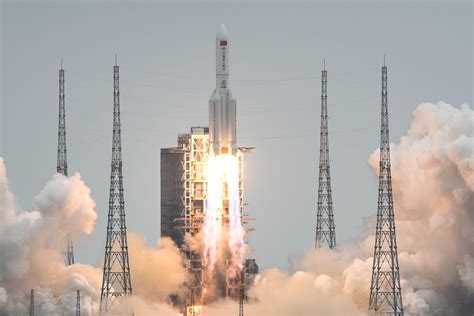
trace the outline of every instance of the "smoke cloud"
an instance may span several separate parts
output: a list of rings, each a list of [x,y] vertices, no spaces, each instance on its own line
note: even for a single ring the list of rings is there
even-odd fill
[[[96,220],[95,203],[90,195],[90,191],[78,173],[68,177],[55,173],[34,199],[32,211],[19,211],[13,195],[9,189],[4,161],[0,156],[0,315],[27,315],[29,308],[29,292],[31,288],[35,289],[35,315],[73,315],[75,311],[77,290],[81,290],[81,315],[94,315],[98,313],[102,280],[102,269],[79,263],[69,266],[65,266],[60,252],[63,248],[66,234],[71,233],[73,238],[92,234]],[[136,297],[129,301],[143,316],[152,311],[177,314],[166,302],[170,294],[177,293],[184,279],[184,271],[179,251],[170,239],[164,238],[160,240],[158,248],[146,247],[144,237],[129,233],[129,253],[132,270],[132,283]]]
[[[411,125],[406,135],[402,137],[399,144],[392,146],[392,171],[400,265],[405,308],[413,315],[471,315],[474,310],[474,296],[467,290],[472,289],[472,278],[474,271],[471,258],[474,254],[474,156],[474,113],[467,104],[457,108],[443,102],[421,104],[414,112]],[[370,158],[369,163],[376,171],[378,150]]]
[[[132,277],[133,293],[144,301],[151,303],[162,302],[167,302],[170,295],[178,293],[185,278],[185,271],[180,252],[172,240],[168,237],[162,238],[157,242],[157,248],[146,247],[144,237],[130,232],[128,235],[128,243],[130,255],[130,262]]]
[[[69,267],[65,266],[59,251],[63,246],[64,238],[69,231],[74,236],[91,235],[96,220],[95,203],[90,196],[90,191],[78,174],[68,177],[56,173],[33,201],[33,211],[19,211],[8,185],[3,158],[0,159],[0,310],[1,315],[26,314],[29,308],[29,288],[35,288],[36,310],[39,315],[53,315],[73,312],[75,307],[75,291],[79,290],[89,298],[82,301],[84,315],[90,315],[96,307],[95,303],[100,285],[100,271],[90,266],[78,264]]]

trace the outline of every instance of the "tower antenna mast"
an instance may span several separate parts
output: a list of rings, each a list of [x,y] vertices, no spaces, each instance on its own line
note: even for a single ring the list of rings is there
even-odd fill
[[[334,223],[333,207],[331,183],[329,152],[328,127],[327,94],[327,72],[324,59],[324,67],[322,71],[321,92],[321,115],[320,138],[320,149],[319,172],[318,201],[315,246],[317,248],[321,248],[325,243],[331,249],[336,246],[335,224]]]
[[[30,292],[30,307],[29,314],[30,316],[34,316],[35,312],[35,308],[34,293],[34,289],[31,289]]]
[[[58,136],[57,159],[57,172],[67,177],[68,176],[67,153],[66,141],[65,98],[65,73],[63,67],[62,58],[61,60],[61,67],[59,71],[59,102],[58,125]],[[74,255],[72,239],[71,234],[68,232],[65,237],[65,249],[62,253],[64,261],[66,265],[70,265],[74,264]]]
[[[121,134],[120,112],[119,71],[119,65],[113,66],[114,78],[114,91],[113,130],[112,153],[110,188],[108,220],[105,251],[102,289],[101,287],[100,313],[108,312],[113,304],[117,301],[132,294],[132,287],[131,282],[125,216],[123,180],[122,171]]]
[[[381,113],[381,133],[379,175],[378,204],[375,242],[369,304],[369,310],[378,315],[403,316],[403,308],[400,281],[395,225],[392,190],[388,117],[387,76],[387,69],[384,55],[384,65],[382,68],[382,90]]]
[[[76,316],[81,316],[81,308],[80,301],[81,299],[80,294],[80,290],[77,290],[76,297]]]

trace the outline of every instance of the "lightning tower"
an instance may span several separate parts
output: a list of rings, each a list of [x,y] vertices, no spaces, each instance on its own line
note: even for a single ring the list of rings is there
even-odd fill
[[[321,115],[320,138],[320,150],[319,173],[318,202],[316,229],[315,248],[320,248],[326,243],[332,250],[336,245],[335,226],[334,221],[331,182],[329,153],[328,130],[327,94],[327,72],[324,64],[324,69],[322,70],[321,93]]]
[[[57,161],[57,172],[67,177],[68,175],[67,158],[66,137],[65,104],[65,79],[63,66],[61,60],[61,68],[59,71],[59,102],[58,125],[58,138]],[[72,239],[71,234],[68,232],[64,240],[65,244],[65,249],[62,253],[64,261],[66,265],[70,265],[74,264],[74,257]]]
[[[34,294],[34,289],[31,289],[30,292],[30,307],[29,314],[30,316],[34,316],[35,311]]]
[[[375,242],[369,304],[369,311],[376,315],[403,316],[403,308],[400,281],[396,237],[393,203],[391,175],[388,116],[387,81],[387,68],[384,63],[382,70],[382,91],[381,114],[381,132],[379,176],[378,205]]]
[[[245,291],[245,270],[241,272],[241,279],[239,295],[239,316],[244,316],[244,309]]]
[[[121,142],[120,105],[119,99],[120,95],[119,90],[119,66],[116,64],[113,69],[114,73],[114,102],[113,125],[113,137],[110,188],[108,220],[103,275],[103,279],[101,291],[100,308],[100,313],[106,313],[116,301],[132,294],[126,227],[123,188],[122,165]]]
[[[81,316],[81,312],[80,299],[80,290],[77,290],[76,301],[76,316]]]

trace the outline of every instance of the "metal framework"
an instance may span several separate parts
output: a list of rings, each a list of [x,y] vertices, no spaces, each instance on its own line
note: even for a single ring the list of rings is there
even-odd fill
[[[235,300],[240,300],[241,290],[244,285],[244,278],[241,278],[241,273],[245,272],[245,268],[241,271],[234,271],[235,267],[231,267],[231,261],[226,259],[226,296]],[[240,212],[241,216],[242,224],[246,223],[243,217],[243,208],[244,204],[243,195],[243,171],[244,157],[241,147],[237,151],[236,156],[238,160],[239,176],[239,194]],[[224,211],[225,218],[223,218],[223,222],[227,224],[229,223],[229,211],[226,207]],[[226,195],[224,199],[229,199]]]
[[[332,250],[336,245],[335,225],[334,222],[333,207],[331,183],[329,151],[328,130],[327,94],[327,72],[325,68],[322,70],[321,105],[320,147],[319,176],[318,198],[317,219],[316,228],[315,247],[320,248],[326,243]]]
[[[80,298],[81,300],[80,295],[80,290],[77,290],[76,301],[76,316],[81,316],[81,311]]]
[[[207,188],[206,171],[206,163],[209,153],[209,139],[208,128],[200,127],[193,127],[190,134],[183,134],[178,136],[178,147],[183,150],[182,161],[181,163],[183,171],[181,181],[183,184],[183,191],[181,199],[183,210],[181,218],[174,219],[184,225],[175,227],[182,230],[183,235],[187,234],[194,236],[199,233],[203,226],[204,220],[204,204],[206,197]],[[186,243],[183,243],[183,251],[186,257],[186,268],[187,272],[186,285],[188,293],[182,305],[190,307],[190,314],[194,313],[194,306],[202,306],[206,302],[204,287],[205,286],[203,260],[201,253],[187,248]],[[237,300],[239,300],[242,283],[246,280],[241,278],[230,267],[231,260],[226,260],[226,277],[225,296]],[[237,155],[239,163],[239,188],[241,211],[243,215],[243,152],[248,149],[243,148],[238,150]],[[224,215],[223,224],[226,225],[229,223],[229,217]],[[253,219],[249,218],[242,218],[242,223],[244,224]],[[228,210],[224,210],[223,214],[228,214]]]
[[[369,311],[376,315],[403,316],[403,308],[400,281],[396,237],[392,190],[389,137],[388,114],[387,87],[387,68],[384,63],[382,70],[382,90],[381,113],[381,133],[379,175],[378,204],[375,242],[369,304]]]
[[[121,139],[119,78],[119,67],[116,63],[114,67],[114,99],[113,132],[112,157],[111,167],[110,190],[108,220],[104,262],[103,279],[101,291],[100,308],[101,313],[108,312],[112,305],[118,300],[132,294],[132,287],[131,283],[126,228],[123,187],[122,164]]]
[[[66,176],[68,175],[67,157],[66,138],[65,105],[65,73],[61,62],[61,68],[59,71],[59,110],[58,117],[59,115],[58,126],[58,137],[57,160],[57,172]]]
[[[58,136],[57,159],[57,172],[67,177],[68,176],[67,155],[66,137],[65,102],[65,79],[63,66],[61,60],[61,68],[59,71],[59,100],[58,123]],[[67,233],[64,239],[65,246],[65,250],[62,251],[63,258],[66,265],[70,265],[74,264],[74,255],[72,239],[71,234]]]
[[[207,128],[198,127],[192,129],[190,134],[180,136],[181,145],[186,149],[184,153],[182,162],[183,172],[182,178],[184,193],[182,197],[184,221],[184,235],[188,234],[194,236],[201,230],[204,218],[204,204],[206,188],[205,165],[208,156],[209,148],[209,136],[207,132]],[[203,259],[201,253],[185,248],[187,274],[186,283],[189,293],[188,301],[186,305],[190,305],[194,307],[196,303],[203,306],[204,298],[204,280]],[[195,309],[192,309],[193,314]]]
[[[35,308],[34,295],[34,289],[31,289],[30,292],[30,305],[29,314],[30,316],[34,316],[35,312]]]
[[[244,316],[244,310],[245,292],[245,277],[246,273],[245,268],[241,273],[241,281],[239,295],[239,316]]]

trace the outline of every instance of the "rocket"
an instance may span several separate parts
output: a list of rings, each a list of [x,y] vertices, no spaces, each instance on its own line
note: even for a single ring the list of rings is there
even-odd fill
[[[216,88],[212,94],[209,101],[209,126],[210,150],[214,155],[225,154],[234,154],[237,152],[236,141],[236,102],[229,88],[229,63],[230,43],[228,34],[224,25],[222,24],[216,36]]]

